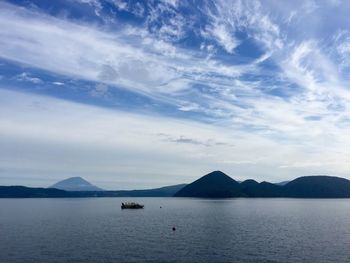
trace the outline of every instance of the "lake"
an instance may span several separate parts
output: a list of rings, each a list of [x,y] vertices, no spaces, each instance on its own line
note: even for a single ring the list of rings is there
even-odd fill
[[[250,199],[246,198],[218,200],[175,198],[62,198],[60,199],[0,199],[0,262],[175,262],[350,262],[350,199]],[[120,210],[121,201],[135,201],[146,205],[144,210]],[[176,231],[172,231],[172,226],[176,226]]]

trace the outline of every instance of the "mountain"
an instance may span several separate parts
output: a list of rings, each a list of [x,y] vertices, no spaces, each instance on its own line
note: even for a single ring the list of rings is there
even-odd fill
[[[350,181],[346,179],[337,177],[327,176],[303,176],[305,177],[300,177],[286,184],[283,188],[283,195],[286,197],[311,198],[350,198]]]
[[[279,185],[266,182],[259,183],[250,179],[239,183],[220,171],[216,171],[206,175],[186,186],[175,194],[176,197],[192,197],[215,198],[238,197],[281,197],[304,198],[350,198],[350,181],[343,178],[328,176],[306,176],[297,178],[283,185]]]
[[[91,183],[80,177],[72,177],[58,182],[50,187],[50,188],[54,188],[67,191],[102,191],[104,190],[100,188],[91,184]]]
[[[282,188],[278,185],[267,182],[263,182],[259,183],[254,180],[250,179],[245,181],[240,184],[241,190],[247,197],[278,197],[282,195]]]
[[[193,197],[216,198],[241,197],[246,195],[241,191],[239,183],[224,173],[220,171],[215,171],[210,173],[187,185],[175,194],[176,197]]]

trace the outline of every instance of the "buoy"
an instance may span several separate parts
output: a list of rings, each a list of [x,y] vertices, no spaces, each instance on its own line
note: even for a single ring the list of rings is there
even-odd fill
[[[174,227],[172,227],[172,230],[175,231],[177,229]]]

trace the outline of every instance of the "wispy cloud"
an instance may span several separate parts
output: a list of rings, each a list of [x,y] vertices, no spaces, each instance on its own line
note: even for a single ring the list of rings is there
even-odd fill
[[[214,1],[212,5],[215,7],[209,6],[207,8],[206,13],[209,17],[210,24],[206,27],[205,36],[210,35],[221,45],[225,48],[227,52],[232,53],[236,47],[241,43],[236,37],[236,34],[240,32],[246,32],[247,36],[253,38],[258,42],[264,44],[266,48],[270,49],[283,48],[283,43],[280,35],[280,31],[279,27],[276,23],[272,22],[267,13],[263,9],[259,1],[252,0],[254,1]]]
[[[35,140],[39,145],[46,137],[51,151],[58,140],[70,149],[69,143],[76,142],[98,150],[98,143],[107,147],[100,151],[108,154],[119,148],[147,167],[149,173],[153,172],[152,168],[160,159],[162,164],[173,160],[187,168],[197,165],[199,173],[217,165],[235,173],[245,172],[253,176],[271,172],[273,168],[287,168],[289,174],[316,172],[320,170],[345,174],[350,142],[346,135],[350,132],[349,111],[350,35],[347,23],[349,3],[333,1],[321,3],[310,0],[289,2],[271,1],[205,1],[198,5],[182,1],[163,1],[149,2],[81,0],[76,3],[90,9],[94,19],[51,13],[41,7],[30,8],[4,2],[0,3],[0,56],[4,63],[0,65],[3,70],[9,61],[13,68],[1,71],[1,87],[8,87],[8,79],[19,86],[27,84],[26,92],[36,85],[53,85],[53,95],[70,88],[70,79],[84,83],[66,97],[79,97],[81,90],[88,98],[113,101],[116,106],[122,99],[131,111],[141,105],[142,112],[133,116],[119,110],[113,113],[90,107],[54,100],[24,96],[34,120],[32,124],[26,122],[25,111],[14,99],[23,95],[3,91],[13,104],[2,104],[2,133],[22,141],[29,136],[42,135]],[[51,123],[47,109],[60,120],[63,127],[72,126],[69,135]],[[74,112],[91,112],[91,116],[67,113],[54,110],[45,100],[60,108],[68,107]],[[75,123],[80,120],[88,131],[86,136],[75,137],[71,135],[84,133]],[[51,129],[47,135],[41,129],[39,119],[43,119]],[[122,172],[138,173],[129,160]],[[107,118],[95,128],[90,126],[91,120],[103,119]],[[180,116],[186,120],[184,124],[168,116]],[[149,100],[127,100],[135,95]],[[38,72],[60,77],[43,78]],[[125,91],[126,96],[112,95],[121,90]],[[116,167],[108,162],[106,173]],[[105,161],[98,158],[95,169]],[[22,134],[20,126],[26,127],[27,134]],[[166,105],[160,111],[157,104]],[[84,155],[81,160],[91,160]],[[174,167],[164,165],[169,171]],[[177,167],[176,174],[183,172]],[[116,158],[124,157],[111,154]]]
[[[128,27],[112,33],[104,32],[99,29],[88,26],[75,24],[65,20],[61,20],[31,11],[24,10],[11,5],[2,3],[1,20],[1,29],[0,33],[2,38],[0,56],[6,59],[12,60],[42,69],[68,76],[115,85],[161,99],[161,93],[168,93],[172,91],[164,89],[164,84],[168,83],[175,79],[189,80],[195,83],[210,74],[227,77],[238,76],[247,70],[247,67],[227,65],[214,60],[205,61],[199,53],[186,51],[165,43],[161,40],[157,40],[143,30]],[[140,41],[144,42],[143,46],[134,45]],[[184,88],[189,88],[185,84]]]
[[[203,146],[207,147],[218,146],[233,146],[232,144],[224,142],[219,142],[212,138],[207,139],[204,141],[199,140],[194,138],[183,136],[185,135],[181,135],[178,137],[172,137],[171,135],[167,134],[160,133],[158,134],[157,134],[162,141],[176,143],[185,144],[189,144]]]

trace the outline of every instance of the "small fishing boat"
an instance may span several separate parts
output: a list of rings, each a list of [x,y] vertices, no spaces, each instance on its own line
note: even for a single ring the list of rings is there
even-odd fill
[[[121,205],[121,209],[140,209],[144,208],[144,205],[143,205],[136,203],[132,202],[128,202],[126,203],[122,203]]]

